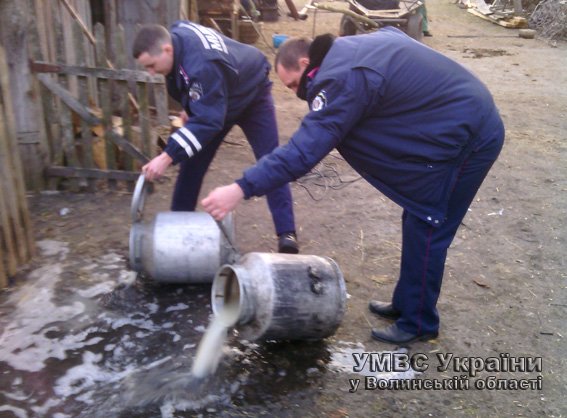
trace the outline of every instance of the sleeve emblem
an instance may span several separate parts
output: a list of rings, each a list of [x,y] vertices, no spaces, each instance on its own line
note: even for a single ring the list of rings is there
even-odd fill
[[[313,100],[311,103],[311,110],[314,111],[319,111],[323,109],[327,104],[327,99],[325,90],[321,90]]]
[[[191,84],[189,91],[189,96],[192,102],[196,102],[197,101],[201,98],[203,94],[203,90],[201,85],[199,82],[195,82]]]

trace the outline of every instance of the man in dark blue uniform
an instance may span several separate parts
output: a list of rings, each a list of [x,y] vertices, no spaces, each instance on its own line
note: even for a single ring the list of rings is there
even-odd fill
[[[168,93],[183,106],[182,118],[184,125],[170,136],[164,152],[156,157],[141,169],[150,181],[162,175],[170,164],[181,164],[172,200],[172,211],[191,211],[195,209],[204,176],[221,142],[235,124],[241,127],[257,159],[278,147],[278,136],[273,99],[271,93],[272,83],[268,77],[270,66],[265,57],[258,49],[229,39],[208,28],[186,21],[178,21],[172,25],[170,31],[159,25],[146,25],[139,31],[133,45],[133,55],[148,72],[166,75]],[[266,194],[278,238],[278,252],[298,253],[290,186],[283,183]]]
[[[334,148],[372,185],[402,207],[402,249],[400,275],[391,303],[371,301],[369,307],[372,312],[396,322],[385,329],[372,329],[372,336],[378,340],[398,344],[438,337],[439,319],[436,306],[441,286],[447,250],[478,189],[502,148],[504,137],[504,127],[490,93],[483,83],[462,66],[393,28],[388,27],[371,34],[333,39],[330,35],[318,37],[312,42],[295,38],[283,44],[276,59],[276,70],[282,82],[310,103],[310,111],[289,143],[261,159],[233,184],[215,189],[202,202],[205,209],[219,220],[242,199],[261,195],[306,173]]]

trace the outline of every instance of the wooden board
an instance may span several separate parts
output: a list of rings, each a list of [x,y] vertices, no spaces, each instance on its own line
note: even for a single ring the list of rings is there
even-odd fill
[[[496,17],[492,15],[488,16],[480,12],[474,8],[470,8],[466,10],[470,13],[483,19],[507,28],[524,28],[528,27],[527,19],[517,16],[506,18]]]

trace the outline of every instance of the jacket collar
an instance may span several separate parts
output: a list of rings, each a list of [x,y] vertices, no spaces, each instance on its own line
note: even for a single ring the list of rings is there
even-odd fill
[[[307,91],[310,81],[314,79],[325,57],[332,46],[335,39],[335,36],[331,34],[326,34],[315,37],[308,51],[309,64],[304,71],[301,77],[296,96],[303,100],[307,100]]]

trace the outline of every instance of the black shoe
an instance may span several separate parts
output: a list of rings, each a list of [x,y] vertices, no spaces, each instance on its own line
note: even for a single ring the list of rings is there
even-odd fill
[[[419,335],[406,332],[398,328],[397,324],[393,324],[383,329],[373,329],[371,334],[373,339],[384,342],[389,343],[395,344],[410,343],[416,341],[425,341],[437,338],[438,333],[431,333]]]
[[[296,235],[294,232],[290,232],[286,233],[278,235],[278,253],[296,254],[300,253],[299,252],[299,248]]]
[[[394,320],[398,319],[401,315],[401,313],[393,308],[393,304],[389,303],[377,301],[370,301],[368,306],[370,311],[375,314],[384,318]]]
[[[424,31],[423,34],[423,36],[427,37],[431,37],[433,36],[431,32],[427,31]]]

